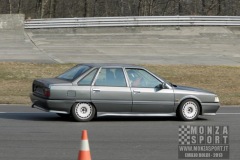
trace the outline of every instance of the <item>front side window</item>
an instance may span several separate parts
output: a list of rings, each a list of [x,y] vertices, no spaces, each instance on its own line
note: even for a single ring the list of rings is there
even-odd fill
[[[96,80],[95,85],[96,86],[104,86],[119,87],[123,87],[127,86],[124,74],[122,68],[102,68]]]
[[[84,73],[91,68],[91,67],[83,65],[78,65],[70,69],[64,73],[58,76],[57,78],[65,80],[72,81],[79,77]]]
[[[151,74],[148,72],[142,69],[137,69],[133,68],[135,69],[126,69],[128,76],[130,81],[131,87],[146,88],[154,88],[160,85],[161,84],[163,83],[161,82]]]

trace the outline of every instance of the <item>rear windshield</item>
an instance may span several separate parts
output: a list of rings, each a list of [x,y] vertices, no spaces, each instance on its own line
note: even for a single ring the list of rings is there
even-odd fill
[[[65,80],[72,81],[74,80],[90,69],[91,67],[84,65],[78,65],[68,70],[62,74],[57,77],[57,78]]]

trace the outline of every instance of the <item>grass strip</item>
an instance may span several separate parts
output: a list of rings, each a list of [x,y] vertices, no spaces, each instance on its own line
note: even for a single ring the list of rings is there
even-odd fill
[[[209,90],[217,94],[220,98],[221,104],[226,105],[240,105],[240,66],[220,66],[186,65],[142,65],[152,72],[168,80],[175,84],[180,85],[184,85],[188,86],[197,87]],[[77,64],[41,64],[29,63],[7,62],[0,62],[0,104],[30,104],[29,94],[31,93],[32,81],[38,78],[45,78],[54,77],[58,75],[68,69],[72,67]]]

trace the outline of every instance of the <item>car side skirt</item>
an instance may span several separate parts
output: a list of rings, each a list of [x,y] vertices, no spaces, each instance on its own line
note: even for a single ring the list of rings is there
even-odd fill
[[[138,116],[145,117],[143,116],[148,117],[156,117],[160,116],[163,117],[176,116],[176,113],[172,112],[174,113],[146,113],[130,112],[98,112],[97,115],[97,117],[110,116]]]

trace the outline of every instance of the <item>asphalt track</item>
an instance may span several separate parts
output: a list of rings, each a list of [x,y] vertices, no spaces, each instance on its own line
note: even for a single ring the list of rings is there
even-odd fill
[[[239,160],[240,156],[239,148],[240,142],[240,126],[239,122],[240,118],[240,106],[229,107],[221,107],[216,116],[202,117],[195,121],[191,122],[178,121],[175,117],[152,117],[148,118],[132,117],[105,117],[99,118],[91,122],[83,123],[75,122],[70,119],[63,119],[52,113],[45,113],[35,109],[30,108],[30,106],[8,105],[0,105],[0,160],[63,160],[77,159],[78,152],[81,133],[82,129],[87,129],[88,133],[92,158],[94,160],[163,160],[167,159],[172,160],[178,159],[178,127],[181,125],[228,125],[230,129],[230,159]]]

